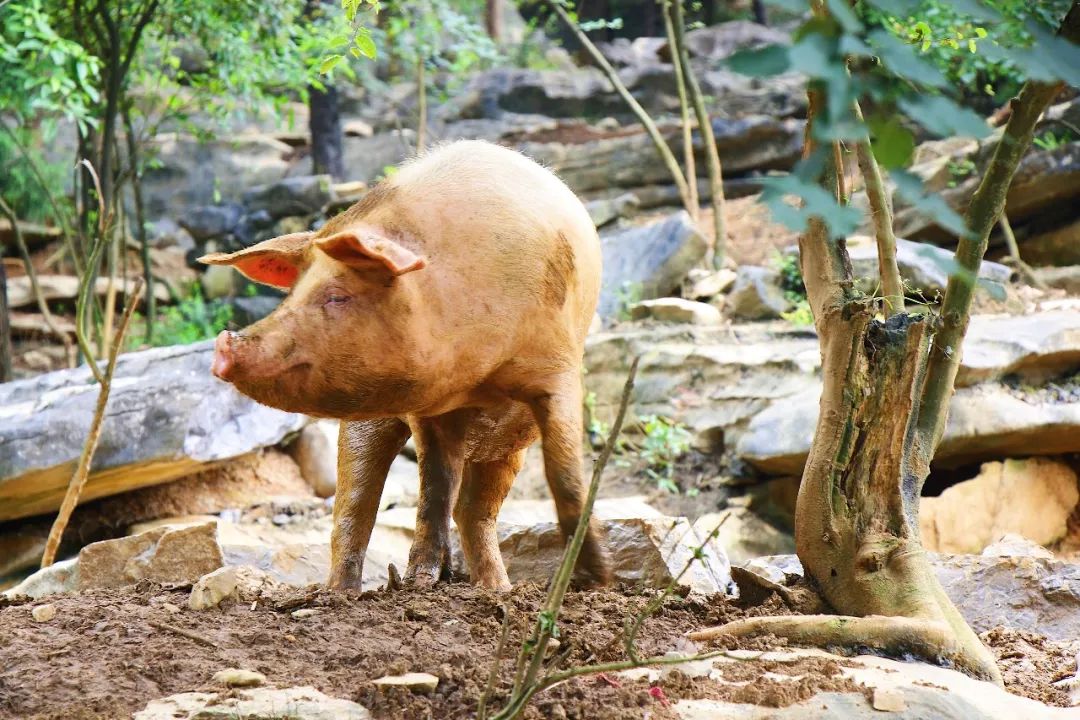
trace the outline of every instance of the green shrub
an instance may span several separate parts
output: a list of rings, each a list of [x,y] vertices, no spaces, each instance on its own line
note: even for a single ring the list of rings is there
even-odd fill
[[[656,481],[659,487],[677,494],[680,489],[674,479],[675,461],[690,449],[692,436],[688,429],[680,423],[659,415],[647,415],[640,418],[640,426],[644,436],[639,453],[640,457],[647,463],[645,472]]]
[[[203,297],[199,283],[194,283],[189,288],[186,295],[174,305],[164,307],[158,315],[154,331],[153,346],[186,345],[215,337],[223,330],[227,329],[233,317],[233,306],[224,300],[216,299],[207,301]],[[145,332],[141,331],[145,324],[145,319],[137,316],[133,321],[134,326],[128,336],[128,348],[138,347],[145,339]]]

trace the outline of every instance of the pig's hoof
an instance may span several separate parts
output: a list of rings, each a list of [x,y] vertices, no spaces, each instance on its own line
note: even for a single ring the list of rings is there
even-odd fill
[[[432,568],[412,568],[406,577],[406,584],[412,587],[419,588],[429,588],[434,586],[440,578],[441,572],[441,568],[436,567]]]

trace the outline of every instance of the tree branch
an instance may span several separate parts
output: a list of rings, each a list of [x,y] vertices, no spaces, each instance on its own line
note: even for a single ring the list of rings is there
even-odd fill
[[[1012,113],[981,182],[970,202],[964,219],[969,232],[960,238],[954,258],[960,270],[950,276],[941,310],[941,327],[933,341],[922,396],[918,432],[926,451],[932,455],[943,434],[948,415],[948,409],[961,359],[961,346],[968,327],[978,273],[991,231],[1004,210],[1008,191],[1019,163],[1031,143],[1037,120],[1065,84],[1028,81],[1012,104]],[[1058,33],[1071,42],[1080,42],[1080,0],[1074,1]]]
[[[676,46],[672,51],[678,53],[683,69],[688,91],[696,114],[708,167],[713,214],[714,236],[711,263],[716,270],[723,266],[726,253],[726,233],[725,200],[722,179],[722,170],[717,146],[710,118],[704,104],[703,95],[690,63],[685,41],[685,23],[683,15],[682,0],[672,0],[673,16]]]
[[[653,120],[628,90],[612,66],[586,35],[569,16],[558,0],[545,0],[585,49],[647,131],[676,185],[685,208],[693,216],[695,212],[691,203],[687,180],[674,155]]]
[[[693,146],[692,129],[689,118],[689,103],[685,81],[683,64],[672,19],[672,0],[660,0],[666,35],[671,55],[680,108],[680,118],[682,130],[684,170],[688,185],[689,200],[694,209],[690,213],[692,220],[697,223],[700,213],[700,204],[697,185],[696,163]]]
[[[873,154],[869,139],[867,136],[856,143],[856,154],[865,185],[875,231],[879,271],[885,303],[886,318],[905,312],[903,285],[899,273],[896,256],[896,238],[894,232],[892,207],[884,186],[884,180],[879,166]],[[860,106],[856,101],[854,110],[856,118],[862,123],[863,118]]]

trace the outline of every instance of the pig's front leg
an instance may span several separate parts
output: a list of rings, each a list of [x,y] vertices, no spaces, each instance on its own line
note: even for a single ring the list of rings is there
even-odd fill
[[[384,486],[391,465],[410,435],[409,425],[396,418],[367,421],[343,421],[340,426],[338,449],[338,476],[334,507],[334,524],[331,539],[331,570],[328,584],[334,588],[361,589],[363,562],[370,539]]]
[[[431,586],[440,579],[449,577],[450,563],[450,518],[461,480],[464,462],[464,426],[448,415],[435,418],[417,419],[411,423],[416,446],[420,478],[420,486],[414,539],[409,558],[406,580],[420,586]]]

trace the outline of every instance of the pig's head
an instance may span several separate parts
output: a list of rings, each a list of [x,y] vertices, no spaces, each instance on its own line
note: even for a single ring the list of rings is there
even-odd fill
[[[425,260],[397,240],[371,227],[353,227],[322,237],[308,231],[271,239],[234,253],[214,253],[199,258],[202,263],[233,266],[251,280],[290,292],[274,313],[239,332],[224,331],[217,337],[212,374],[235,385],[244,394],[271,407],[318,416],[348,419],[398,413],[413,383],[417,339],[428,336],[418,325],[418,292],[413,272],[425,268]]]

